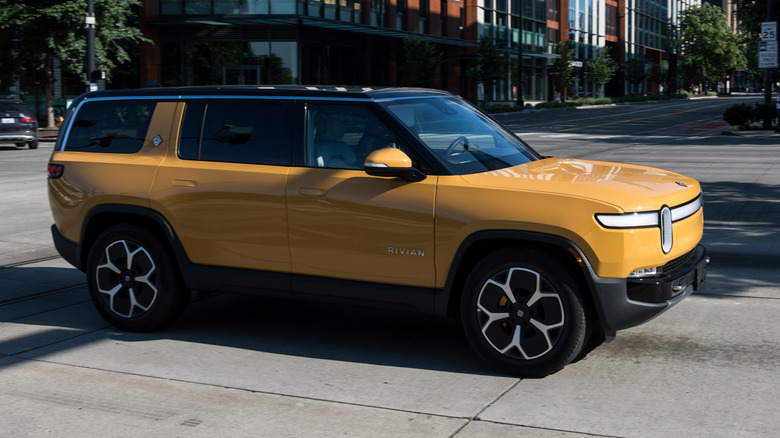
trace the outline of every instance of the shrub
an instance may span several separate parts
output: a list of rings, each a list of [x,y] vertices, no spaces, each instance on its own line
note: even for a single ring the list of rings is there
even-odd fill
[[[770,121],[777,117],[776,103],[765,104],[763,103],[756,103],[754,111],[754,121],[761,122],[767,117]]]
[[[564,108],[569,107],[580,106],[583,104],[582,101],[576,100],[571,100],[567,101],[550,101],[542,102],[536,105],[536,108],[545,108],[549,109],[554,108]]]
[[[488,105],[484,105],[479,107],[487,113],[492,113],[490,114],[499,113],[518,112],[523,110],[524,108],[516,105],[504,104],[492,104]]]
[[[747,128],[755,118],[755,111],[750,105],[744,104],[735,104],[726,109],[723,115],[723,120],[733,126],[739,127],[741,129]]]

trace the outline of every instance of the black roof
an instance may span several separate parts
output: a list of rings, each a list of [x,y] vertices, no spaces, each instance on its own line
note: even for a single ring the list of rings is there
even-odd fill
[[[312,97],[364,99],[375,99],[432,96],[454,96],[448,91],[419,88],[384,87],[354,86],[319,86],[285,85],[283,86],[215,86],[193,87],[159,87],[124,90],[112,90],[91,92],[81,96],[83,98],[145,96],[173,97],[186,96],[216,96],[223,95],[240,96],[244,95],[249,96]]]

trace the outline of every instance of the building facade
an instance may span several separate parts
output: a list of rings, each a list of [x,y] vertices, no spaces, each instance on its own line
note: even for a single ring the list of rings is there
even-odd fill
[[[153,80],[165,86],[229,84],[293,84],[406,85],[398,72],[403,61],[403,39],[415,36],[435,44],[443,58],[439,71],[430,81],[430,86],[455,92],[473,101],[487,102],[548,101],[564,90],[557,90],[549,69],[558,54],[559,43],[569,42],[574,52],[580,79],[567,90],[568,97],[594,96],[597,88],[587,81],[584,71],[599,49],[606,48],[619,67],[616,77],[607,86],[607,96],[658,93],[674,72],[675,60],[672,44],[680,11],[702,0],[256,0],[147,0],[141,10],[141,29],[154,43],[142,45],[141,81]],[[504,77],[487,92],[467,72],[476,65],[478,36],[490,35],[503,52],[506,65]]]
[[[476,35],[475,11],[467,7],[468,1],[436,0],[147,0],[141,11],[142,30],[154,42],[141,47],[141,81],[154,80],[165,86],[228,84],[262,85],[266,84],[405,85],[398,74],[404,39],[415,36],[435,44],[442,56],[441,67],[429,85],[465,96],[475,96],[477,84],[469,84],[463,72],[474,59]]]

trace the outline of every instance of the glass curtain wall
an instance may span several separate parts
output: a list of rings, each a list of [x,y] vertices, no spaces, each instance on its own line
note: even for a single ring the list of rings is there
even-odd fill
[[[351,22],[360,22],[361,2],[354,0],[160,0],[160,14],[164,17],[181,17],[188,20],[193,16],[214,16],[210,21],[208,17],[197,17],[212,22],[211,26],[205,33],[209,36],[196,38],[184,36],[164,38],[161,43],[161,53],[164,85],[169,86],[209,85],[214,84],[235,85],[300,84],[303,79],[310,81],[331,80],[330,73],[333,69],[323,63],[331,57],[331,51],[340,52],[338,48],[322,45],[322,53],[316,52],[316,58],[321,64],[316,72],[302,77],[301,54],[319,50],[320,46],[316,42],[304,43],[298,37],[275,39],[270,38],[271,31],[268,25],[236,25],[215,19],[226,16],[237,15],[267,16],[272,15],[302,15]],[[373,2],[380,7],[374,17],[383,19],[386,0]],[[267,33],[269,37],[265,39],[259,36]]]
[[[675,25],[676,18],[682,8],[679,7],[680,2],[665,0],[626,0],[627,33],[625,42],[626,48],[626,57],[634,68],[644,65],[646,80],[634,81],[628,78],[626,82],[626,93],[631,94],[644,94],[648,92],[648,79],[665,82],[664,73],[669,66],[659,65],[651,58],[646,57],[647,49],[668,52],[672,51],[671,42],[671,34]],[[670,15],[670,3],[675,13]]]
[[[585,70],[587,66],[587,62],[595,58],[597,49],[605,48],[606,20],[606,2],[597,0],[569,0],[569,36],[570,46],[573,50],[575,60],[579,61],[579,80],[569,88],[569,97],[578,97],[595,96],[597,91],[595,84],[590,84],[585,75]]]
[[[546,80],[546,57],[540,56],[549,52],[547,24],[547,0],[478,0],[478,21],[480,25],[480,34],[487,34],[493,37],[497,45],[503,50],[506,62],[503,79],[499,81],[492,91],[488,90],[483,100],[496,102],[517,100],[518,84],[518,69],[519,45],[523,43],[523,100],[545,100]]]
[[[160,0],[160,8],[161,15],[231,15],[248,14],[252,15],[259,14],[297,14],[296,0]]]
[[[231,85],[294,84],[298,83],[298,43],[293,41],[206,42],[186,41],[162,41],[163,86],[191,86],[221,84]]]

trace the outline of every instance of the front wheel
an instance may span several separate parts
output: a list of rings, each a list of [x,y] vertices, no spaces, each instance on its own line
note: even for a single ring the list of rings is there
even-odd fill
[[[490,253],[474,267],[466,280],[461,301],[461,319],[465,333],[470,343],[483,359],[505,372],[528,377],[542,377],[558,371],[575,358],[582,348],[587,329],[587,322],[580,288],[566,267],[546,254],[535,250],[517,249],[507,249]]]
[[[189,297],[170,253],[149,230],[132,224],[123,224],[109,228],[100,235],[91,247],[87,263],[87,274],[88,288],[93,302],[100,314],[110,323],[121,330],[132,331],[149,331],[157,329],[177,318],[186,305]]]

